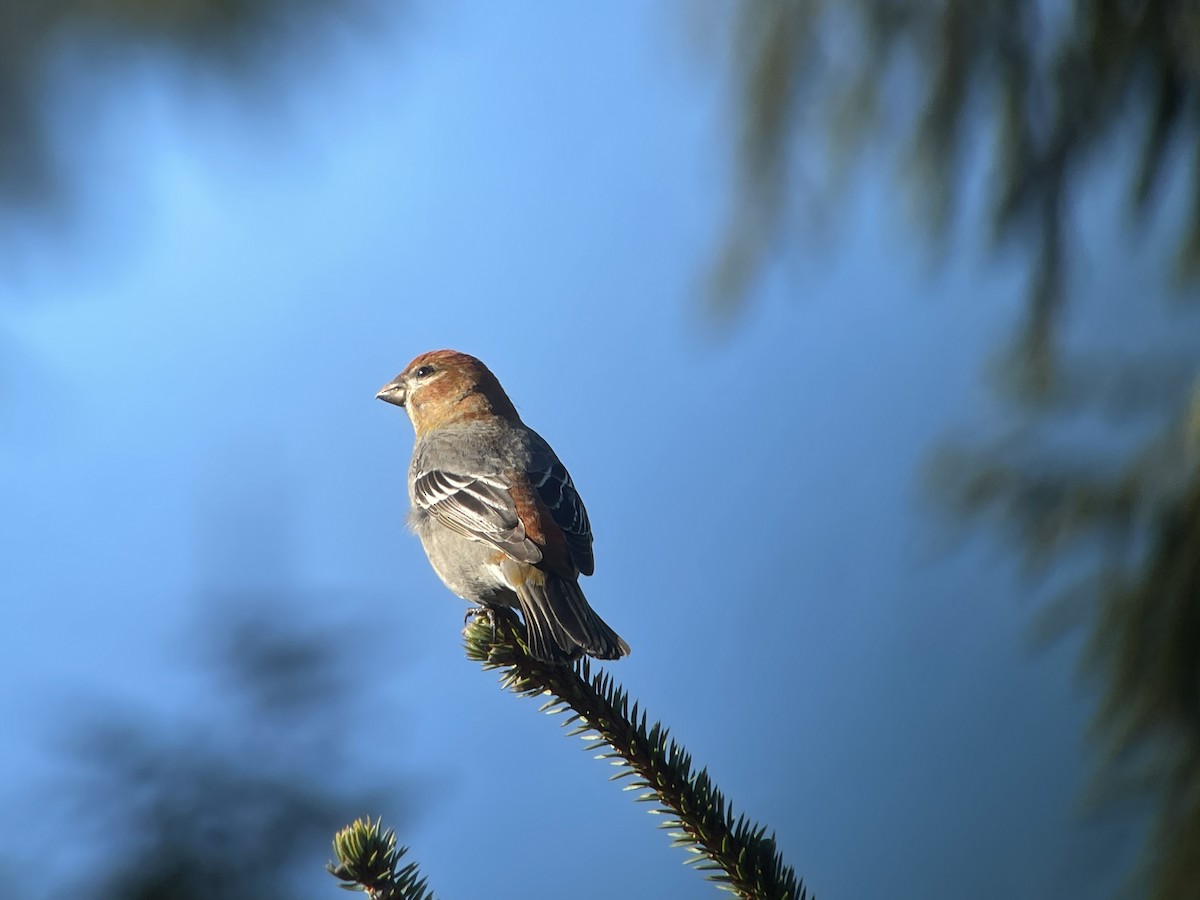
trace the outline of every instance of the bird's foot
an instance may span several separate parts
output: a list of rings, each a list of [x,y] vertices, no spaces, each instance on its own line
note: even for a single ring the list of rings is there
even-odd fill
[[[464,615],[463,625],[465,629],[470,621],[477,619],[482,616],[487,618],[491,628],[493,642],[496,635],[497,621],[495,608],[486,604],[468,608]]]

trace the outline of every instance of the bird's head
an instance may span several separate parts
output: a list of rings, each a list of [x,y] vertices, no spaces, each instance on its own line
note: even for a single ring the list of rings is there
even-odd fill
[[[437,350],[420,354],[398,375],[379,390],[377,398],[405,408],[418,435],[444,424],[491,416],[520,420],[517,411],[492,373],[481,361],[467,354],[451,350]]]

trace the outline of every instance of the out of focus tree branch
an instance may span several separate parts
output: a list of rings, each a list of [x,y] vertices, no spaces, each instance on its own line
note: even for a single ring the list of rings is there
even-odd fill
[[[767,0],[735,6],[734,99],[741,127],[735,212],[716,261],[712,295],[720,310],[738,309],[770,256],[799,244],[788,230],[798,207],[827,206],[868,146],[894,147],[901,183],[913,193],[931,245],[942,245],[952,229],[983,231],[993,249],[1016,246],[1029,266],[1025,317],[1002,391],[1016,402],[1014,438],[993,443],[977,441],[942,454],[931,470],[956,511],[990,521],[1036,574],[1077,581],[1044,608],[1043,626],[1087,628],[1090,638],[1083,663],[1104,689],[1095,729],[1108,749],[1097,784],[1133,784],[1154,803],[1158,821],[1135,877],[1139,893],[1163,900],[1191,900],[1200,881],[1200,525],[1200,395],[1188,386],[1198,375],[1200,329],[1189,311],[1176,308],[1177,332],[1116,358],[1110,348],[1065,351],[1063,311],[1070,301],[1077,319],[1089,319],[1093,308],[1072,287],[1080,195],[1103,180],[1122,179],[1127,186],[1129,234],[1138,234],[1170,200],[1175,264],[1138,291],[1120,298],[1131,322],[1152,302],[1182,290],[1193,296],[1200,277],[1200,4],[1176,0],[1045,2],[1038,0]],[[990,140],[987,196],[980,221],[966,221],[966,162],[980,135]],[[1127,247],[1116,247],[1092,265],[1127,266]],[[819,180],[805,170],[815,156],[828,162]]]
[[[1118,470],[1088,469],[1074,456],[1054,462],[1044,453],[1019,456],[972,447],[944,455],[932,472],[965,515],[989,517],[1034,570],[1049,573],[1065,561],[1089,560],[1083,575],[1049,601],[1040,618],[1047,637],[1091,619],[1089,642],[1084,657],[1085,670],[1105,688],[1095,727],[1105,746],[1104,762],[1096,781],[1099,796],[1125,794],[1130,787],[1158,798],[1155,825],[1133,881],[1140,886],[1138,895],[1164,900],[1193,898],[1200,879],[1200,762],[1200,490],[1200,393],[1198,389],[1171,426]]]
[[[359,679],[354,652],[370,641],[365,628],[346,644],[331,642],[326,634],[295,623],[295,605],[271,605],[258,596],[241,596],[220,611],[192,637],[211,652],[210,674],[217,680],[210,705],[153,718],[103,706],[91,717],[71,724],[72,764],[55,787],[55,795],[69,799],[72,831],[92,832],[85,883],[54,886],[55,896],[84,896],[101,900],[259,900],[264,897],[319,897],[308,868],[330,831],[356,807],[394,807],[401,787],[381,788],[382,778],[361,760],[352,739],[357,704],[370,702],[371,686]]]
[[[14,209],[38,210],[61,199],[62,179],[48,141],[44,112],[49,73],[66,37],[106,44],[116,51],[89,59],[90,65],[102,60],[117,65],[124,57],[122,50],[148,47],[161,48],[206,69],[245,79],[266,72],[303,41],[310,45],[320,38],[322,24],[364,8],[363,0],[0,0],[0,213]],[[81,66],[80,77],[92,74]]]
[[[1051,379],[1055,327],[1069,291],[1073,202],[1081,185],[1119,173],[1129,184],[1129,220],[1140,225],[1168,192],[1192,197],[1192,214],[1177,237],[1177,275],[1184,284],[1195,285],[1200,264],[1200,6],[1171,0],[1126,4],[1089,0],[1063,5],[1026,0],[860,0],[838,3],[767,0],[736,5],[734,98],[741,125],[735,212],[719,253],[712,289],[718,308],[731,309],[744,302],[755,277],[773,249],[794,246],[797,236],[785,234],[789,209],[811,202],[814,189],[797,162],[821,140],[833,176],[874,140],[899,133],[908,148],[899,158],[932,239],[941,240],[961,210],[964,155],[973,134],[990,133],[994,150],[986,225],[997,244],[1015,243],[1025,248],[1031,263],[1026,324],[1019,349],[1032,385],[1044,389]],[[1128,160],[1111,152],[1119,135],[1133,134],[1140,150]],[[900,85],[919,85],[917,105]],[[1175,150],[1189,162],[1180,167]]]

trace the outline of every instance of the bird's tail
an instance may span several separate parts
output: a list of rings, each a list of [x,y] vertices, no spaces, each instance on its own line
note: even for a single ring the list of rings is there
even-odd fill
[[[597,659],[617,659],[630,653],[630,647],[590,606],[578,584],[573,579],[566,579],[552,573],[540,573],[544,578],[527,578],[517,593],[526,626],[530,653],[536,658],[548,661],[558,661],[577,657],[581,651]]]

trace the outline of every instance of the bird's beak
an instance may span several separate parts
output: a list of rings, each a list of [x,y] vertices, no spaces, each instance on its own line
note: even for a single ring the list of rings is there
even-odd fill
[[[401,407],[405,406],[407,393],[405,384],[401,379],[397,378],[383,386],[376,394],[376,398]]]

